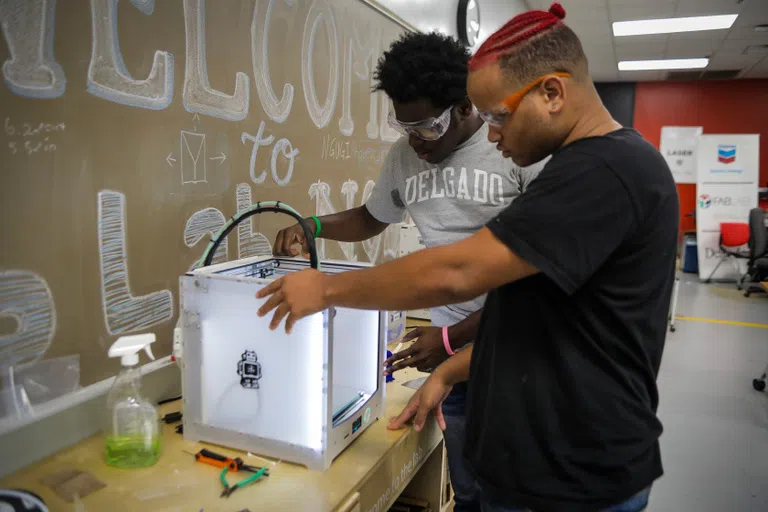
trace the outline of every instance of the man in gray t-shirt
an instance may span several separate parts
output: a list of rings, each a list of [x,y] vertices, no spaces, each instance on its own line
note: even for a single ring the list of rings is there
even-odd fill
[[[522,170],[503,157],[487,139],[489,131],[468,100],[466,89],[468,49],[454,39],[440,34],[407,33],[394,43],[379,62],[376,70],[377,90],[383,90],[393,102],[394,110],[389,119],[390,124],[405,136],[393,145],[382,168],[376,187],[365,205],[328,216],[307,219],[318,237],[346,242],[362,241],[380,234],[389,224],[401,222],[407,212],[416,224],[427,247],[452,243],[474,234],[516,198],[537,175],[544,162]],[[465,303],[432,309],[432,327],[419,327],[405,337],[417,341],[387,361],[389,373],[408,366],[428,371],[449,357],[449,353],[471,343],[477,330],[484,296]],[[447,428],[444,433],[451,481],[455,497],[455,512],[479,511],[476,483],[463,465],[466,383],[455,387],[442,406]],[[300,254],[293,245],[301,245],[303,254],[308,250],[301,227],[297,224],[279,232],[274,243],[274,254],[292,256]]]
[[[365,205],[369,213],[378,221],[389,224],[401,222],[407,212],[420,232],[424,245],[430,247],[454,243],[475,233],[502,210],[523,191],[538,172],[538,166],[521,169],[505,158],[487,141],[488,127],[483,123],[467,140],[461,143],[443,160],[433,164],[418,157],[405,138],[399,139],[392,147],[383,165],[377,184]],[[431,323],[437,327],[452,326],[483,307],[484,295],[469,302],[431,309]]]

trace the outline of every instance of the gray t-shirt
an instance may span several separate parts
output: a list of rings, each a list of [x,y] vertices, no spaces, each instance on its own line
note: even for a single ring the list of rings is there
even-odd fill
[[[525,168],[518,167],[509,159],[505,159],[488,139],[488,128],[485,123],[473,136],[458,147],[442,162],[433,164],[420,160],[405,137],[394,143],[385,160],[377,183],[365,206],[378,221],[391,224],[401,222],[407,211],[421,234],[425,247],[432,247],[457,242],[477,232],[521,194],[544,166],[544,161]],[[435,308],[430,311],[432,324],[439,327],[456,324],[470,314],[482,308],[485,300],[484,295],[468,302]]]

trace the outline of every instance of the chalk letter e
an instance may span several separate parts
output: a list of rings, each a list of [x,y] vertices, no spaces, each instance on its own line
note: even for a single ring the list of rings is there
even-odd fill
[[[117,0],[91,0],[92,38],[92,52],[87,77],[87,91],[98,97],[124,105],[157,110],[165,109],[171,104],[173,97],[173,57],[169,52],[155,51],[153,65],[147,80],[137,80],[132,77],[124,64],[119,44],[117,25]],[[140,6],[140,11],[145,14],[150,14],[154,6],[154,0],[145,0]]]

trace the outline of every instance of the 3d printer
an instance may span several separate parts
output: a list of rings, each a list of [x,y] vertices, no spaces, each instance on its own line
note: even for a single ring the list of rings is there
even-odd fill
[[[289,335],[281,328],[273,331],[268,328],[271,315],[261,318],[255,313],[264,300],[254,298],[257,291],[279,276],[311,267],[330,274],[370,266],[365,263],[333,261],[318,262],[312,234],[302,217],[283,203],[262,202],[232,218],[209,244],[200,266],[180,278],[181,311],[179,326],[183,347],[182,370],[184,406],[184,435],[186,440],[209,442],[305,465],[310,469],[325,470],[350,443],[383,414],[385,385],[381,370],[386,349],[387,317],[386,312],[333,308],[300,320]],[[215,250],[234,227],[251,216],[266,211],[286,213],[300,221],[310,246],[310,260],[263,256],[210,265]]]

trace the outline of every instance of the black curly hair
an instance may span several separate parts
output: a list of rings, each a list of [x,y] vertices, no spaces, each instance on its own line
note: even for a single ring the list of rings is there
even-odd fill
[[[376,81],[373,91],[382,91],[395,101],[402,103],[428,98],[436,108],[447,108],[453,105],[459,104],[467,98],[466,84],[468,73],[468,62],[471,55],[469,49],[454,38],[437,32],[426,33],[414,32],[407,32],[394,42],[378,61],[374,77]]]

